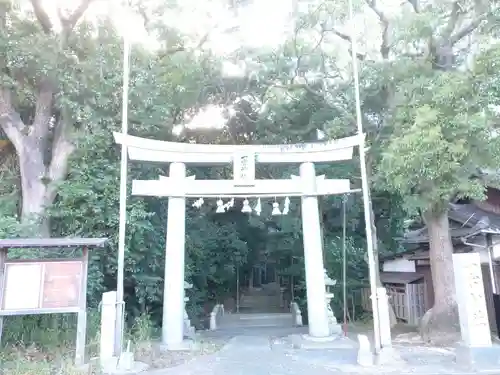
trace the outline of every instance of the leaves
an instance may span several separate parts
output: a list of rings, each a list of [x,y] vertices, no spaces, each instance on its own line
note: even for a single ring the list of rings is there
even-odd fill
[[[378,168],[379,186],[408,198],[409,208],[426,210],[436,206],[444,208],[449,201],[457,196],[479,199],[483,198],[483,182],[473,178],[479,168],[489,168],[498,165],[498,142],[494,135],[494,125],[485,111],[483,94],[474,74],[460,72],[432,73],[426,77],[422,77],[416,80],[401,81],[396,94],[398,100],[392,118],[393,133],[382,153],[381,162]]]

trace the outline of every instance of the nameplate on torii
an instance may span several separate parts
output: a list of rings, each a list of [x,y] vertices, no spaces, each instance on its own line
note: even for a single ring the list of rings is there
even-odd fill
[[[278,196],[330,195],[347,193],[351,192],[350,179],[327,179],[323,176],[316,176],[316,186],[314,192],[304,190],[303,186],[298,179],[294,178],[288,179],[276,179],[272,180],[258,179],[252,181],[252,185],[242,186],[236,185],[234,181],[230,180],[195,180],[193,176],[182,179],[166,177],[161,176],[158,180],[134,180],[132,184],[132,194],[141,196],[188,197],[213,197],[226,196],[241,197]]]
[[[233,178],[235,186],[255,186],[255,152],[236,152],[233,157]]]

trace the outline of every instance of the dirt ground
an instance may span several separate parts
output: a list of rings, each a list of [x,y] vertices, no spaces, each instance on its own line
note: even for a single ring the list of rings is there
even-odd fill
[[[220,350],[224,346],[227,341],[220,338],[210,338],[200,337],[197,341],[197,347],[190,351],[164,352],[159,349],[159,342],[148,342],[137,345],[134,351],[135,356],[135,360],[148,364],[151,369],[166,368],[180,365],[199,357],[212,354]]]

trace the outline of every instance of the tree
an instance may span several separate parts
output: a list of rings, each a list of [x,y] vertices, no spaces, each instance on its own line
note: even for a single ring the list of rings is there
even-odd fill
[[[451,199],[465,197],[479,199],[484,199],[484,181],[474,177],[480,168],[497,168],[499,161],[499,143],[489,114],[484,109],[482,86],[473,73],[455,72],[437,73],[428,65],[427,77],[422,71],[421,78],[400,84],[396,93],[399,99],[396,105],[394,121],[395,130],[386,145],[378,171],[385,188],[403,195],[407,208],[419,210],[429,231],[432,271],[436,304],[423,320],[423,336],[436,341],[435,335],[439,335],[439,341],[450,340],[459,330],[455,294],[452,257],[453,249],[449,233],[448,204]],[[425,89],[422,85],[421,79],[425,80]]]
[[[71,133],[75,125],[86,120],[81,116],[81,109],[72,107],[71,96],[67,91],[79,77],[79,64],[85,64],[85,56],[79,55],[73,32],[92,0],[82,0],[73,12],[67,14],[59,8],[57,19],[51,18],[39,0],[31,0],[33,13],[38,23],[33,23],[31,15],[23,12],[7,1],[2,1],[0,17],[3,26],[0,37],[4,54],[0,62],[2,77],[0,96],[0,126],[14,146],[18,157],[21,180],[22,200],[21,218],[24,222],[34,217],[42,221],[39,234],[49,235],[49,228],[43,216],[45,208],[54,201],[57,190],[57,184],[63,180],[67,172],[68,160],[74,149]]]
[[[435,306],[425,316],[422,333],[427,340],[447,341],[452,337],[456,338],[458,319],[455,302],[451,250],[446,211],[449,199],[458,195],[480,196],[481,181],[470,181],[476,169],[497,161],[492,148],[486,147],[473,151],[461,140],[453,140],[453,136],[465,137],[475,145],[487,142],[493,131],[486,108],[488,104],[478,88],[488,80],[483,73],[468,73],[480,47],[488,46],[488,38],[498,10],[495,1],[459,1],[421,2],[413,0],[404,1],[400,9],[386,9],[378,0],[365,0],[355,5],[358,11],[356,17],[362,17],[363,5],[378,23],[380,33],[374,42],[376,24],[368,24],[363,31],[358,26],[356,35],[342,29],[346,22],[345,6],[328,1],[319,1],[297,26],[294,41],[308,29],[308,38],[315,32],[320,34],[316,48],[303,55],[304,49],[293,42],[291,51],[299,52],[292,61],[297,65],[293,71],[301,77],[301,89],[323,99],[330,109],[330,114],[322,117],[325,131],[336,138],[355,132],[353,83],[345,79],[348,68],[340,69],[342,58],[346,61],[350,58],[341,47],[334,51],[324,49],[323,42],[334,35],[338,40],[350,43],[353,37],[361,47],[357,57],[360,64],[363,123],[370,147],[367,163],[377,190],[390,192],[396,200],[402,199],[410,214],[420,209],[431,234],[431,259],[436,297]],[[416,194],[423,198],[424,193],[415,193],[409,186],[417,184],[415,168],[423,163],[428,168],[427,189],[440,197],[430,202],[415,199]],[[453,165],[447,173],[438,171],[444,159],[463,164],[460,168]],[[443,153],[431,161],[422,159],[424,149]],[[453,91],[473,100],[469,105],[463,105]],[[415,143],[409,144],[407,131],[409,123],[416,124],[411,134]],[[432,137],[425,137],[430,130],[438,132]],[[402,188],[402,177],[408,185]],[[372,49],[369,44],[376,44],[378,48]],[[332,62],[332,55],[337,57],[337,62]],[[468,132],[468,125],[475,133]]]
[[[459,330],[452,261],[453,250],[449,230],[447,210],[449,201],[456,197],[483,198],[484,182],[474,178],[478,168],[498,165],[498,145],[494,127],[488,111],[481,78],[473,71],[465,70],[464,62],[471,49],[463,43],[465,38],[479,35],[480,28],[496,10],[493,3],[486,1],[450,1],[421,6],[419,2],[411,1],[412,16],[401,20],[401,24],[407,27],[394,39],[382,38],[381,51],[387,51],[383,90],[386,94],[382,119],[387,137],[378,137],[382,150],[376,171],[381,187],[402,196],[407,210],[420,212],[429,231],[431,267],[435,297],[435,304],[422,320],[422,334],[425,340],[436,342],[448,342],[458,339]],[[370,0],[369,5],[375,10],[383,27],[388,27],[390,23],[388,18],[376,8],[376,2]]]

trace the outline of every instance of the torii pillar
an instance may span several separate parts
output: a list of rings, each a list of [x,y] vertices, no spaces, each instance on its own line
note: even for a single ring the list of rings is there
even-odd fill
[[[184,289],[185,275],[185,198],[183,195],[183,188],[185,183],[186,173],[186,167],[184,163],[175,162],[170,164],[169,173],[169,178],[178,180],[179,196],[170,196],[168,199],[168,210],[166,243],[165,262],[164,285],[163,311],[162,324],[162,348],[168,350],[178,350],[183,348],[184,329],[184,301],[185,293]]]
[[[328,313],[325,303],[324,265],[323,260],[323,248],[321,234],[318,202],[318,198],[316,194],[316,176],[314,164],[310,162],[300,164],[300,176],[304,194],[301,199],[303,237],[307,295],[307,301],[309,328],[309,335],[313,338],[325,338],[330,336]]]

